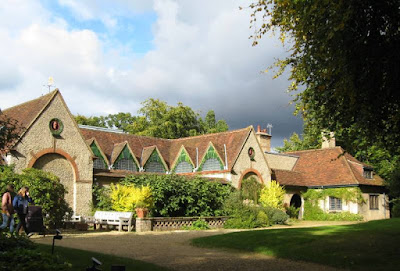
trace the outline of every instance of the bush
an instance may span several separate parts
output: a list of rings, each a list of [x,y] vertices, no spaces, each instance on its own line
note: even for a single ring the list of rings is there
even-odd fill
[[[286,213],[290,218],[294,218],[297,219],[299,215],[300,208],[296,208],[295,206],[290,206],[286,208]]]
[[[191,230],[205,230],[210,229],[210,228],[207,222],[199,218],[198,220],[194,221],[190,227],[184,227],[184,229]]]
[[[316,205],[311,202],[306,201],[304,205],[304,214],[303,219],[305,220],[326,221],[361,221],[363,220],[363,216],[358,214],[353,214],[349,212],[327,213],[323,212],[323,210]]]
[[[30,270],[53,271],[57,271],[70,270],[71,266],[70,264],[66,262],[58,256],[51,255],[47,253],[44,253],[36,249],[36,245],[25,237],[16,236],[8,234],[0,233],[0,262],[1,270]]]
[[[92,194],[93,198],[92,199],[93,207],[94,211],[99,210],[108,211],[112,210],[112,206],[110,194],[110,189],[109,187],[101,186],[97,183],[93,185],[92,190]]]
[[[164,175],[154,174],[143,174],[141,175],[131,175],[126,177],[121,183],[128,186],[136,186],[134,187],[148,186],[151,188],[154,204],[153,215],[163,217],[196,216],[215,216],[224,214],[222,207],[226,199],[231,194],[233,187],[210,181],[210,179],[197,177],[190,178],[173,174]]]
[[[285,189],[281,186],[276,181],[272,180],[269,187],[265,186],[261,191],[260,198],[260,202],[262,205],[266,207],[266,206],[274,208],[279,208],[279,209],[283,208],[283,203],[285,192],[286,194]]]
[[[393,199],[392,215],[392,217],[400,217],[400,200],[399,198],[394,200]]]
[[[141,208],[152,208],[153,204],[153,201],[151,192],[150,187],[146,186],[138,187],[126,186],[118,184],[111,184],[111,189],[110,198],[111,196],[112,209],[116,211],[133,211],[140,202]]]
[[[224,209],[227,214],[232,217],[226,221],[224,225],[225,228],[251,228],[264,227],[268,226],[272,224],[282,224],[286,222],[289,216],[281,210],[275,208],[269,207],[264,207],[256,205],[252,205],[244,203],[241,193],[238,190],[229,197],[224,205]]]
[[[50,173],[40,170],[32,168],[24,169],[21,174],[14,173],[13,168],[6,166],[0,166],[0,187],[1,193],[4,193],[6,186],[10,183],[14,184],[16,190],[24,186],[28,186],[30,189],[30,194],[34,201],[35,205],[41,206],[43,212],[45,225],[54,228],[60,227],[67,213],[71,215],[73,211],[65,200],[64,196],[67,192],[63,185],[59,181],[58,177]]]
[[[262,187],[262,184],[257,181],[254,177],[250,177],[248,178],[243,180],[241,186],[241,190],[243,199],[247,199],[252,201],[256,204],[258,203]]]

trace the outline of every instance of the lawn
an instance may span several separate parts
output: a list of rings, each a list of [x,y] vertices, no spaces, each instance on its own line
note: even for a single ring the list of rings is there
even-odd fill
[[[59,255],[63,259],[72,264],[71,270],[86,270],[87,267],[92,266],[91,258],[94,257],[103,263],[99,268],[102,270],[111,270],[111,265],[125,265],[127,270],[168,270],[168,269],[161,267],[157,266],[153,264],[137,260],[99,253],[82,250],[75,249],[56,246],[54,253]],[[51,245],[37,244],[39,250],[51,253]]]
[[[400,262],[400,219],[390,219],[350,225],[338,226],[328,226],[312,228],[275,229],[240,232],[194,239],[192,242],[194,246],[233,249],[243,251],[260,253],[272,256],[294,260],[299,260],[355,270],[399,270]]]

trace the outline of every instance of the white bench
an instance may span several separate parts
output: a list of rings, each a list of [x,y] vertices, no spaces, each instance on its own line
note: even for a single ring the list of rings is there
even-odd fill
[[[128,226],[128,232],[130,232],[132,227],[132,223],[133,213],[131,212],[125,212],[105,211],[96,211],[94,215],[94,225],[96,229],[96,224],[100,226],[101,229],[101,225],[107,225],[107,227],[110,225],[114,226],[118,226],[118,230],[121,231],[123,226]]]

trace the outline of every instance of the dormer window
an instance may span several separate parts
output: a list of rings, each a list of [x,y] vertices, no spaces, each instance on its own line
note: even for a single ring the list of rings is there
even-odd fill
[[[373,179],[373,173],[372,169],[368,168],[364,168],[363,171],[363,177],[367,179]]]

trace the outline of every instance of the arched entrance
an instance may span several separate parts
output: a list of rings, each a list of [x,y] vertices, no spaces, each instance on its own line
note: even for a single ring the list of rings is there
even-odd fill
[[[47,153],[37,159],[34,163],[32,167],[38,169],[44,170],[44,171],[52,173],[58,177],[68,193],[64,196],[67,202],[71,208],[74,208],[74,190],[75,176],[73,168],[68,160],[63,156],[59,154],[55,153]]]
[[[302,203],[300,195],[296,194],[294,194],[291,199],[290,202],[290,206],[294,206],[295,208],[299,208],[301,207],[301,203]]]
[[[246,170],[242,173],[240,178],[239,180],[238,187],[236,188],[240,189],[243,180],[249,178],[255,178],[259,183],[264,184],[264,183],[263,179],[261,175],[257,170],[253,169],[250,169]]]

